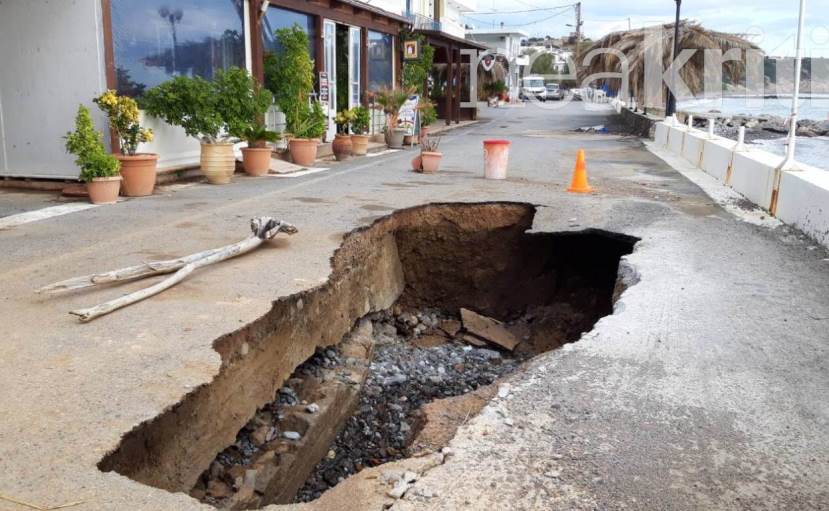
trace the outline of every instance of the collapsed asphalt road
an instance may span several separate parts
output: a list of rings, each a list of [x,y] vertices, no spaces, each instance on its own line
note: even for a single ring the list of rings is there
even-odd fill
[[[213,342],[269,313],[273,300],[323,284],[330,277],[330,258],[345,233],[398,209],[431,202],[520,201],[538,205],[532,230],[547,232],[600,228],[642,239],[623,267],[639,281],[622,295],[613,315],[603,319],[580,342],[541,356],[511,380],[509,390],[460,428],[441,464],[411,467],[417,478],[399,501],[381,491],[383,467],[367,470],[362,479],[348,480],[301,509],[334,509],[335,502],[357,509],[490,509],[820,509],[829,499],[829,448],[826,441],[828,380],[826,319],[829,302],[828,255],[793,230],[757,228],[730,216],[693,185],[643,149],[639,140],[615,136],[571,133],[570,128],[601,124],[604,114],[573,105],[557,112],[525,108],[483,111],[486,121],[443,137],[444,167],[436,176],[407,173],[410,151],[348,162],[326,172],[293,179],[239,177],[234,185],[177,187],[150,198],[84,211],[0,232],[2,315],[15,319],[0,348],[0,401],[6,416],[0,425],[0,493],[27,502],[51,506],[80,501],[79,509],[197,509],[205,507],[187,495],[149,487],[114,472],[99,472],[97,465],[133,427],[152,420],[216,377],[222,362]],[[203,272],[159,296],[86,325],[77,324],[66,311],[116,296],[131,286],[48,299],[31,294],[35,287],[71,276],[232,243],[249,218],[264,214],[284,218],[300,227],[302,235]],[[481,180],[481,140],[498,137],[513,140],[509,179],[501,183]],[[594,196],[572,196],[563,192],[578,147],[585,148]]]

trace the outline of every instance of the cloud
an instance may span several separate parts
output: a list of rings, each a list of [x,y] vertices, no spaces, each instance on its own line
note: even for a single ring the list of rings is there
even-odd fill
[[[694,0],[682,4],[682,18],[696,20],[709,29],[727,32],[744,34],[771,55],[793,56],[795,52],[795,38],[797,27],[798,7],[796,2],[781,2],[777,0]],[[599,38],[612,31],[627,29],[629,17],[631,27],[636,28],[653,24],[674,22],[675,4],[667,0],[639,0],[632,2],[619,3],[584,0],[582,4],[582,14],[584,21],[584,32],[587,37]],[[564,35],[573,30],[565,24],[574,24],[574,11],[567,10],[560,16],[541,22],[546,17],[542,11],[527,14],[489,15],[472,14],[469,18],[475,18],[480,26],[487,26],[479,22],[522,26],[516,27],[535,35]],[[821,1],[807,2],[806,27],[804,35],[804,47],[806,55],[829,57],[829,14]],[[519,4],[505,0],[479,0],[479,10],[497,11],[506,9],[517,10],[524,6],[543,7],[560,6],[565,2],[561,0],[529,0]]]

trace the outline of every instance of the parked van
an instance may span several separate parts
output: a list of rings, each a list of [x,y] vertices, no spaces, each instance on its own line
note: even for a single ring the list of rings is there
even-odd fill
[[[521,100],[534,98],[541,101],[546,101],[547,94],[547,90],[545,86],[544,80],[541,76],[531,75],[523,78],[521,82],[520,95]]]

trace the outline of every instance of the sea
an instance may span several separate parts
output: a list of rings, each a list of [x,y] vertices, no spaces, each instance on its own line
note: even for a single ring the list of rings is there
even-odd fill
[[[744,115],[749,116],[772,115],[784,118],[789,117],[791,110],[791,96],[781,96],[772,98],[744,97],[703,98],[680,101],[677,106],[678,110],[701,114],[716,110],[725,115]],[[829,171],[829,137],[798,137],[796,148],[796,160]],[[820,121],[829,120],[829,95],[810,95],[802,98],[799,104],[799,118]],[[786,136],[768,139],[754,140],[752,144],[770,152],[782,155],[786,152]]]

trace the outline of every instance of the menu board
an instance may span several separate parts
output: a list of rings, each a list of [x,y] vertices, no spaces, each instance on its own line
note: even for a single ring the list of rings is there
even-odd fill
[[[416,94],[409,97],[404,104],[400,108],[398,117],[399,121],[399,126],[406,129],[406,135],[413,135],[416,133],[416,129],[418,122],[418,111],[417,106],[419,102],[419,95]]]
[[[329,101],[329,84],[327,72],[319,72],[319,101],[327,104]]]

